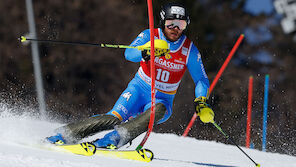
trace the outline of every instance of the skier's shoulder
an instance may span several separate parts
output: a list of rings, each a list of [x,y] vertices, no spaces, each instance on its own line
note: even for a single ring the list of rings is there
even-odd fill
[[[139,38],[143,38],[151,36],[150,35],[150,30],[148,29],[146,29],[142,31],[138,36]]]
[[[150,34],[149,29],[146,29],[139,33],[135,40],[132,42],[130,46],[137,46],[142,45],[149,41],[150,37]]]
[[[199,53],[199,51],[195,43],[196,42],[194,42],[184,34],[185,38],[188,42],[189,43],[190,43],[191,52],[195,53]]]
[[[194,53],[198,52],[197,53],[199,52],[196,46],[192,40],[185,34],[181,34],[183,35],[180,37],[178,44],[179,42],[179,45],[182,45],[188,48],[189,50],[190,48],[190,53]]]
[[[191,47],[196,47],[194,43],[190,38],[191,37],[189,37],[185,34],[183,34],[185,40],[186,38],[187,42],[191,44],[193,46]]]
[[[198,48],[197,47],[195,43],[196,42],[191,41],[191,40],[187,38],[189,40],[190,40],[190,50],[188,56],[189,56],[188,61],[193,60],[191,59],[196,60],[194,59],[200,60],[201,56],[201,55]]]

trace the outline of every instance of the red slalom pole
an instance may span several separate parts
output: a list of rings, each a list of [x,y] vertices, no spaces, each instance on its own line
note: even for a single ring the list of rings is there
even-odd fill
[[[249,83],[248,96],[247,114],[247,120],[246,135],[246,147],[249,148],[250,146],[250,139],[251,125],[251,121],[252,105],[252,101],[253,85],[253,78],[252,75],[249,79]]]
[[[150,66],[151,80],[151,107],[150,120],[148,126],[148,130],[145,136],[142,141],[138,146],[136,149],[138,151],[143,147],[147,140],[149,136],[153,129],[154,122],[155,116],[155,67],[154,58],[155,60],[154,51],[155,53],[154,46],[154,24],[153,11],[152,0],[147,0],[148,7],[149,21],[150,34],[151,48]]]
[[[242,33],[236,42],[234,46],[230,52],[227,58],[218,72],[216,76],[210,86],[209,91],[209,93],[210,95],[213,90],[215,86],[225,69],[229,63],[234,54],[241,43],[244,37],[244,33],[243,35]],[[186,137],[188,134],[195,121],[197,117],[197,115],[195,112],[194,114],[188,125],[185,130],[182,136]]]
[[[237,49],[242,41],[244,37],[244,33],[243,35],[242,33],[236,42],[234,46],[229,54],[227,58],[223,64],[221,68],[217,74],[215,78],[210,86],[210,88],[209,92],[211,93],[222,74],[232,58]]]

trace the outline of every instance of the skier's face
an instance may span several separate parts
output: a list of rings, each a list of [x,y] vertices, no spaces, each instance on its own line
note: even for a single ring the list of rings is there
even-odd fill
[[[168,40],[172,42],[174,42],[178,40],[182,34],[183,30],[181,30],[177,27],[171,28],[167,28],[169,27],[165,26],[164,33]]]

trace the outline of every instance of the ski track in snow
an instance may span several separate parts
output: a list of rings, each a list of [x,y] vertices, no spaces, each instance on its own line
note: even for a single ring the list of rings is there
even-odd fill
[[[120,166],[137,167],[198,167],[202,166],[211,167],[247,167],[256,166],[236,147],[231,145],[227,145],[210,141],[203,141],[188,137],[186,138],[171,134],[162,134],[152,133],[144,148],[150,148],[154,153],[155,159],[149,163],[98,156],[91,156],[89,157],[54,151],[54,146],[46,144],[49,149],[38,148],[37,145],[41,143],[45,137],[54,134],[54,129],[63,125],[50,121],[39,120],[38,118],[28,114],[18,115],[10,113],[12,111],[0,104],[0,167],[116,167]],[[296,157],[274,153],[267,153],[242,147],[247,154],[263,167],[296,167]],[[135,149],[143,138],[144,133],[133,141],[133,145],[127,148],[125,145],[123,149]],[[98,134],[85,140],[91,140],[104,134]]]

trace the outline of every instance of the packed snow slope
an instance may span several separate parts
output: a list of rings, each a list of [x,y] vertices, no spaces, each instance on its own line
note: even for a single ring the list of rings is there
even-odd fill
[[[51,121],[40,120],[36,117],[24,114],[22,115],[11,114],[12,111],[0,105],[0,167],[126,167],[124,166],[133,167],[197,167],[201,166],[214,167],[250,167],[255,165],[234,146],[218,143],[211,141],[203,141],[188,137],[186,138],[170,134],[162,134],[152,133],[145,146],[153,151],[155,155],[155,159],[149,163],[98,156],[94,156],[88,157],[50,150],[51,149],[38,148],[44,138],[54,133],[54,129],[62,125]],[[255,161],[261,164],[261,167],[296,167],[296,157],[272,153],[265,153],[260,151],[243,148]],[[134,140],[132,146],[123,148],[124,149],[135,149],[144,136],[142,135]],[[92,140],[92,138],[99,137],[104,134],[100,134],[86,140]],[[53,148],[55,146],[45,145],[49,148]]]

